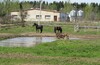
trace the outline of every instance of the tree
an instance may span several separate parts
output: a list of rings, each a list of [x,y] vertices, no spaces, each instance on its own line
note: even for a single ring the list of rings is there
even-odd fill
[[[84,10],[85,14],[85,18],[86,20],[94,18],[93,6],[92,8],[92,6],[88,4],[85,8],[85,12]]]
[[[73,7],[70,2],[70,1],[66,2],[65,1],[64,8],[62,10],[62,12],[66,12],[64,13],[69,12],[73,9]]]
[[[49,10],[57,10],[56,2],[54,1],[53,3],[49,3]]]
[[[80,6],[80,8],[84,8],[83,9],[88,5],[85,3],[81,3]]]
[[[20,2],[22,3],[19,3],[20,7],[20,13],[21,17],[22,27],[25,27],[24,15],[23,5],[22,4],[24,3]]]
[[[32,8],[33,8],[32,3],[28,2],[30,1],[21,2],[24,4],[22,4],[25,11],[26,10]]]
[[[2,17],[6,15],[6,12],[4,8],[4,3],[2,2],[0,2],[0,17]]]

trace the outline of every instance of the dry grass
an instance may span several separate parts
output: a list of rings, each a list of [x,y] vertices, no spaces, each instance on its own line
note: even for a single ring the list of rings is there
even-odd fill
[[[52,65],[52,63],[50,64],[47,63],[52,61],[53,63],[53,60],[59,63],[60,62],[64,62],[75,65],[72,63],[78,64],[79,62],[79,65],[82,65],[80,64],[81,62],[86,63],[90,63],[88,64],[96,63],[100,64],[100,58],[94,58],[80,57],[68,57],[54,56],[56,57],[48,56],[34,56],[30,54],[25,54],[13,53],[10,53],[6,54],[0,54],[0,58],[4,58],[13,59],[25,59],[29,60],[32,59],[33,60],[34,59],[38,61],[36,62],[30,62],[32,63],[28,62],[30,63],[24,63],[26,64],[22,63],[16,64],[17,65]],[[41,59],[42,63],[40,61]],[[45,61],[48,60],[47,62]]]

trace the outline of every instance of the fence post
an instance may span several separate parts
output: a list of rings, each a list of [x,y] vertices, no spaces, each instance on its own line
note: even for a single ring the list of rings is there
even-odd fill
[[[77,24],[75,25],[74,26],[74,32],[78,32],[79,30],[79,25]]]

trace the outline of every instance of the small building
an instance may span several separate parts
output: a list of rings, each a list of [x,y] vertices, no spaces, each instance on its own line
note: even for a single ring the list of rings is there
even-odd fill
[[[15,21],[20,20],[21,20],[20,13],[18,12],[11,12],[11,20]]]
[[[46,21],[66,21],[67,17],[66,19],[66,14],[65,13],[61,13],[56,11],[53,11],[41,10],[41,13],[39,9],[30,9],[25,11],[26,12],[26,16],[24,20],[27,21],[40,21],[38,20],[43,21],[45,22]],[[11,17],[12,15],[14,19],[19,18],[20,20],[21,16],[20,18],[20,13],[18,12],[11,12]],[[40,16],[40,14],[41,14],[41,15]]]
[[[70,15],[69,13],[70,17],[70,21],[75,21],[76,19],[80,21],[83,19],[84,13],[82,10],[74,10],[70,11]]]
[[[77,13],[77,17],[78,21],[82,21],[84,16],[84,12],[81,10],[80,9]]]
[[[60,21],[65,22],[69,22],[70,21],[69,14],[67,13],[60,13]]]
[[[70,17],[70,21],[75,21],[77,15],[77,11],[75,10],[70,11],[70,15],[69,13]]]

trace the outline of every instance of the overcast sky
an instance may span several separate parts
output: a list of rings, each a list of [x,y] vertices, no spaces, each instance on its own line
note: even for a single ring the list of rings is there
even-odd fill
[[[100,0],[70,0],[71,3],[76,2],[81,3],[82,2],[89,3],[93,2],[98,3],[100,3]],[[57,1],[69,1],[67,0],[41,0],[44,1],[50,2]],[[22,1],[40,1],[38,0],[19,0]]]

